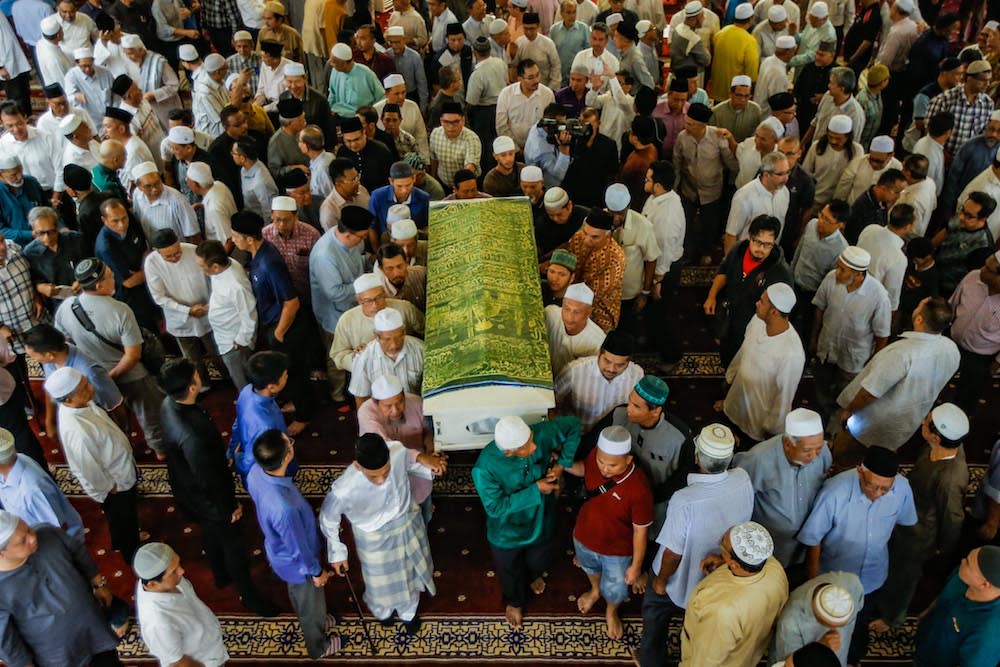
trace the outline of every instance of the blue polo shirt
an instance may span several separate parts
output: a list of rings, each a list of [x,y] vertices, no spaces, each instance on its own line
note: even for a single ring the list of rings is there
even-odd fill
[[[319,533],[313,509],[295,486],[290,476],[278,477],[268,474],[258,466],[254,466],[247,477],[247,489],[255,504],[257,517],[264,537],[265,554],[272,569],[279,578],[289,584],[303,584],[312,576],[318,576],[322,570]]]
[[[274,325],[279,321],[283,303],[298,297],[290,277],[286,263],[277,250],[270,242],[265,241],[251,260],[248,272],[256,299],[259,323],[264,327]]]
[[[375,217],[374,227],[380,236],[387,228],[386,220],[389,208],[397,204],[405,204],[409,207],[411,218],[419,229],[425,229],[428,224],[430,195],[418,188],[414,187],[408,200],[404,202],[396,201],[391,184],[376,189],[370,194],[369,210]]]
[[[229,458],[234,460],[234,465],[244,482],[250,469],[254,466],[253,444],[259,436],[267,430],[274,429],[287,433],[287,427],[279,406],[273,397],[262,396],[254,390],[252,384],[248,384],[240,391],[236,404],[236,417],[233,425],[228,454]],[[294,458],[288,469],[288,476],[293,478],[299,467]],[[238,446],[240,451],[236,452]]]

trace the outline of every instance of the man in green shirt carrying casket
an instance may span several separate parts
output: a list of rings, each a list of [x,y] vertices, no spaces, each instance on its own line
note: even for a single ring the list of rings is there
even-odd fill
[[[495,439],[483,449],[472,471],[472,478],[487,514],[487,536],[502,588],[507,622],[516,629],[522,626],[522,611],[531,592],[539,596],[546,586],[542,574],[550,563],[555,545],[552,538],[556,520],[556,507],[562,472],[573,464],[581,433],[580,421],[575,417],[562,417],[529,426],[518,416],[500,418],[495,428]]]

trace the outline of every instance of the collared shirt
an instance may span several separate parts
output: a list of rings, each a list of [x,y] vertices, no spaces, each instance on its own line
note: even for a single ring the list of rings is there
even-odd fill
[[[903,251],[904,243],[902,238],[887,228],[876,225],[869,225],[859,234],[857,245],[871,254],[871,260],[868,270],[868,274],[883,284],[888,293],[893,311],[898,309],[903,277],[907,266],[907,260]]]
[[[190,314],[190,308],[196,305],[207,305],[209,300],[209,284],[207,276],[199,269],[193,244],[181,243],[181,258],[175,263],[168,262],[155,250],[147,255],[144,262],[144,270],[147,286],[154,302],[163,309],[167,333],[179,337],[200,337],[211,331],[207,316],[195,317]]]
[[[928,159],[928,165],[927,178],[935,183],[935,194],[937,198],[940,198],[944,185],[945,179],[945,172],[944,168],[945,162],[944,146],[939,142],[928,136],[924,136],[917,140],[912,149],[912,153],[922,155]]]
[[[825,92],[820,100],[815,117],[812,122],[815,127],[814,136],[818,138],[826,136],[830,119],[835,115],[848,115],[852,120],[852,139],[856,142],[860,142],[866,123],[865,112],[856,98],[852,95],[842,104],[838,106],[829,92]]]
[[[802,164],[802,168],[816,179],[814,199],[815,205],[825,205],[833,199],[841,177],[850,163],[850,159],[846,147],[840,150],[836,150],[828,145],[821,155],[818,150],[818,142],[814,142],[810,147]],[[864,151],[862,145],[855,142],[853,146],[853,155],[858,156],[863,155]]]
[[[571,27],[567,28],[564,21],[560,21],[551,25],[549,32],[549,37],[555,45],[561,66],[561,76],[563,86],[568,80],[573,62],[578,53],[589,48],[589,40],[590,30],[587,24],[578,18]]]
[[[321,548],[318,529],[313,509],[295,486],[292,477],[278,477],[267,473],[259,466],[254,465],[247,475],[247,489],[255,504],[258,521],[264,536],[264,543],[267,559],[276,575],[287,583],[293,585],[305,583],[312,577],[321,575],[323,565],[320,558]]]
[[[546,85],[550,90],[555,90],[561,87],[562,75],[560,57],[555,44],[550,38],[540,32],[532,41],[526,35],[522,35],[515,40],[516,52],[511,61],[511,65],[516,67],[519,62],[526,59],[532,59],[539,67],[541,85]]]
[[[718,136],[715,126],[709,125],[700,141],[685,130],[681,131],[673,146],[673,161],[679,180],[679,192],[686,199],[697,203],[706,204],[716,201],[721,197],[724,179],[724,168],[734,172],[738,169],[737,161],[726,140]]]
[[[424,345],[422,341],[412,336],[407,335],[402,348],[397,354],[395,359],[389,358],[376,340],[371,343],[354,359],[349,389],[352,395],[359,397],[371,396],[371,385],[378,377],[388,374],[395,375],[401,382],[405,392],[420,394],[424,368]]]
[[[891,324],[891,308],[888,295],[884,287],[872,276],[866,274],[861,285],[852,292],[836,281],[835,271],[831,270],[823,280],[811,303],[823,312],[822,328],[819,335],[817,356],[821,362],[834,364],[844,371],[853,374],[861,371],[874,350],[875,338],[888,338]]]
[[[994,105],[992,99],[984,93],[979,93],[970,104],[963,85],[958,85],[953,88],[934,97],[931,101],[927,111],[927,117],[930,118],[941,111],[950,111],[955,117],[955,125],[952,133],[944,148],[952,154],[957,153],[968,140],[981,133],[987,124],[994,109]]]
[[[911,331],[902,334],[900,339],[879,351],[868,363],[862,371],[839,395],[838,404],[845,409],[862,388],[877,399],[866,407],[852,414],[847,423],[847,428],[856,439],[867,446],[877,445],[896,450],[912,436],[932,407],[941,390],[959,368],[960,352],[952,340],[942,335]]]
[[[837,37],[836,30],[831,20],[826,20],[818,27],[814,27],[807,23],[797,36],[798,48],[796,54],[789,62],[788,67],[793,68],[798,71],[807,64],[814,62],[816,52],[820,44],[825,42],[836,41]],[[789,6],[793,3],[789,3],[785,6]]]
[[[1000,201],[1000,178],[994,170],[992,166],[988,166],[970,181],[958,196],[956,203],[956,209],[961,208],[972,192],[979,191],[991,196],[995,200]],[[987,224],[994,240],[1000,238],[1000,206],[987,218]]]
[[[63,83],[67,99],[71,105],[86,111],[94,123],[99,125],[103,118],[105,108],[111,105],[112,101],[111,87],[114,77],[108,70],[95,64],[93,77],[86,76],[78,66],[74,66],[66,72]],[[85,101],[81,102],[75,97],[78,93],[84,95]],[[61,44],[66,44],[65,39]]]
[[[231,218],[238,210],[233,194],[224,182],[216,180],[201,201],[205,220],[205,239],[218,241],[224,244],[232,237]]]
[[[1000,352],[1000,295],[991,295],[988,288],[981,279],[979,269],[968,273],[958,286],[949,301],[955,311],[950,336],[962,349],[981,355],[994,355]]]
[[[12,133],[8,132],[0,136],[0,146],[5,153],[17,156],[21,161],[25,173],[35,178],[44,190],[52,190],[56,181],[56,168],[61,166],[60,157],[62,153],[60,144],[54,136],[46,134],[32,127],[27,127],[27,139],[22,142],[15,139]]]
[[[232,350],[235,345],[253,349],[257,320],[256,300],[249,280],[243,267],[236,262],[231,261],[229,267],[221,273],[210,276],[211,285],[208,318],[219,353],[224,354]]]
[[[679,260],[683,254],[683,246],[685,231],[685,218],[680,197],[673,190],[657,196],[650,196],[643,205],[642,214],[652,224],[655,240],[661,252],[656,264],[655,275],[662,276],[669,272],[673,264]]]
[[[603,375],[599,367],[597,355],[573,360],[563,368],[556,379],[555,390],[557,404],[563,406],[580,419],[583,430],[588,431],[616,407],[626,402],[634,386],[644,375],[643,369],[638,365],[630,361],[624,370],[609,382]]]
[[[948,211],[956,210],[956,200],[961,192],[968,186],[971,181],[982,174],[984,170],[988,170],[998,149],[996,141],[991,147],[985,136],[979,135],[966,142],[956,155],[948,170],[946,178],[946,186],[943,192],[941,203],[943,210]]]
[[[654,262],[659,258],[660,254],[652,224],[640,214],[628,208],[624,223],[619,227],[613,227],[612,236],[623,249],[625,257],[625,270],[623,276],[622,300],[629,300],[638,296],[644,286],[644,266],[646,262]]]
[[[789,34],[787,28],[775,32],[768,21],[766,15],[763,19],[759,21],[752,31],[753,36],[757,42],[759,54],[762,60],[762,64],[775,53],[777,37]],[[762,5],[766,2],[759,2],[758,5]],[[795,10],[798,11],[797,5]]]
[[[321,199],[326,197],[333,188],[333,183],[329,174],[329,165],[336,157],[328,151],[322,151],[315,157],[310,159],[309,165],[310,173],[310,191],[313,196]]]
[[[37,180],[26,174],[22,186],[15,188],[4,183],[0,183],[0,235],[7,240],[19,244],[19,248],[30,243],[32,239],[32,233],[27,217],[30,210],[36,206],[49,204],[44,199],[44,194]]]
[[[402,55],[397,55],[391,48],[389,53],[392,57],[397,71],[403,76],[407,86],[407,94],[416,94],[420,109],[426,109],[429,95],[426,75],[420,55],[412,48],[406,47]],[[404,111],[404,126],[406,120]]]
[[[137,619],[141,625],[140,634],[151,655],[159,660],[162,665],[173,664],[186,657],[195,660],[208,667],[222,666],[229,658],[224,642],[220,623],[213,612],[199,599],[191,583],[181,576],[175,592],[159,592],[147,591],[141,582],[137,582],[135,601]]]
[[[192,110],[195,120],[194,129],[201,131],[213,137],[223,134],[224,130],[220,115],[221,110],[230,103],[228,92],[223,85],[217,82],[206,73],[202,76],[196,77],[192,92]]]
[[[73,408],[63,404],[58,405],[58,430],[69,467],[87,495],[97,502],[102,504],[110,493],[128,491],[136,484],[136,466],[132,453],[132,447],[127,437],[104,410],[91,402],[81,408]]]
[[[567,249],[576,256],[578,260],[576,276],[578,280],[587,284],[594,292],[594,310],[591,317],[603,330],[608,331],[616,326],[619,318],[625,268],[625,253],[621,246],[612,239],[596,248],[589,248],[584,243],[583,230],[575,232],[566,245]]]
[[[286,238],[279,234],[274,224],[266,225],[262,232],[264,238],[272,244],[284,260],[289,272],[293,285],[300,295],[310,295],[309,268],[309,262],[310,252],[320,237],[320,233],[315,229],[306,223],[296,220],[290,237]]]
[[[738,468],[716,474],[690,473],[687,477],[687,486],[674,494],[668,504],[665,522],[656,539],[659,546],[652,567],[653,574],[658,574],[666,548],[682,557],[678,568],[668,580],[666,592],[672,602],[679,607],[686,609],[690,595],[704,576],[700,567],[701,560],[716,550],[725,532],[734,525],[750,520],[754,499],[754,492],[750,478],[744,470]]]
[[[911,17],[905,16],[900,20],[893,23],[889,29],[888,35],[882,42],[876,57],[876,63],[886,65],[892,74],[901,74],[907,63],[907,57],[913,44],[918,38],[917,24]]]
[[[770,96],[781,93],[788,92],[789,86],[788,65],[776,56],[770,55],[761,62],[758,80],[754,89],[754,99],[760,106],[763,114],[770,115],[771,111],[768,101]]]
[[[78,232],[66,229],[59,232],[57,247],[55,253],[42,243],[40,239],[35,239],[22,250],[31,268],[32,277],[35,282],[51,283],[62,286],[70,286],[75,280],[74,268],[77,263],[91,254],[86,248],[83,236]]]
[[[35,51],[39,69],[40,78],[46,85],[55,83],[64,84],[66,75],[74,66],[74,62],[70,56],[66,55],[58,45],[43,37],[35,46]],[[17,51],[20,55],[24,57],[23,51]]]
[[[724,401],[724,413],[730,420],[751,437],[758,441],[783,431],[785,418],[790,411],[793,398],[800,382],[805,363],[805,355],[801,340],[794,327],[790,326],[783,332],[769,336],[763,320],[755,315],[746,327],[743,342],[726,371],[726,380],[731,386]]]
[[[897,202],[908,204],[914,207],[916,216],[913,233],[919,236],[924,236],[928,228],[932,216],[937,206],[937,195],[935,183],[927,177],[920,181],[909,185],[901,192]]]
[[[249,168],[241,167],[241,187],[246,209],[257,213],[266,220],[270,219],[272,199],[279,193],[273,177],[261,161],[257,160]]]
[[[133,194],[133,200],[135,213],[141,223],[146,237],[150,238],[157,229],[172,229],[180,239],[196,236],[200,234],[200,228],[195,211],[184,195],[177,190],[167,185],[163,185],[162,193],[156,201],[150,201],[145,192],[137,189]]]
[[[94,324],[97,332],[107,339],[124,347],[142,345],[142,334],[132,309],[125,304],[109,296],[103,296],[85,293],[64,301],[56,311],[54,323],[79,349],[88,358],[109,371],[120,362],[123,352],[104,343],[87,331],[72,312],[72,303],[78,302]],[[128,383],[143,379],[149,374],[140,361],[116,380],[121,383]]]
[[[466,98],[467,103],[471,106],[487,106],[496,105],[500,92],[508,85],[507,78],[507,65],[499,58],[490,57],[477,63],[470,77]]]
[[[0,243],[6,243],[7,255],[5,263],[0,266],[0,322],[17,334],[23,333],[37,324],[33,312],[34,295],[29,262],[18,245],[11,241],[0,239]],[[15,352],[23,354],[23,345],[16,334],[11,342]]]
[[[785,567],[793,564],[798,546],[796,535],[809,514],[815,499],[832,464],[832,453],[825,444],[816,458],[808,464],[798,465],[789,462],[784,450],[783,441],[784,435],[779,434],[754,446],[750,450],[736,454],[732,463],[733,467],[744,469],[750,477],[755,493],[752,520],[766,527],[774,542],[774,557]]]
[[[917,515],[910,485],[904,477],[897,475],[890,491],[873,502],[861,491],[858,470],[850,469],[830,478],[822,487],[811,512],[798,535],[799,541],[805,546],[821,546],[820,572],[828,572],[841,570],[859,575],[866,594],[879,589],[886,579],[888,570],[888,541],[896,525],[910,526],[917,523]]]
[[[498,97],[496,115],[496,128],[498,136],[504,135],[513,138],[517,146],[524,147],[529,130],[542,118],[544,108],[555,101],[553,91],[542,83],[529,98],[522,93],[520,81],[503,88]]]
[[[595,73],[595,66],[598,61],[602,62],[601,69],[601,73],[606,77],[612,76],[618,72],[620,63],[618,58],[610,51],[606,49],[602,52],[600,56],[595,56],[592,48],[586,48],[575,55],[572,61],[571,69],[578,66],[585,67],[589,70],[591,74]],[[609,38],[609,44],[614,44]]]
[[[324,230],[330,230],[336,227],[340,220],[342,210],[344,206],[351,205],[361,206],[368,209],[370,201],[370,196],[369,192],[364,185],[359,185],[357,194],[350,200],[346,199],[334,188],[322,203],[320,211],[320,221]]]
[[[544,310],[550,356],[553,374],[557,377],[565,366],[576,359],[598,355],[606,335],[602,329],[589,318],[583,330],[576,335],[569,335],[566,330],[562,319],[561,308],[556,305],[549,305]]]
[[[411,218],[419,229],[426,229],[429,219],[429,208],[430,198],[428,194],[418,188],[414,188],[405,202],[397,201],[391,184],[381,187],[373,191],[367,204],[367,208],[375,217],[374,228],[380,236],[388,230],[386,222],[389,208],[397,204],[405,204],[409,209]]]
[[[360,305],[355,305],[342,314],[337,321],[329,356],[340,370],[350,371],[357,356],[354,350],[360,346],[372,343],[375,337],[373,317],[366,316]],[[402,316],[406,334],[416,336],[424,336],[424,316],[412,303],[392,298],[386,298],[386,305],[399,311]]]
[[[293,62],[287,58],[281,58],[277,66],[272,68],[265,63],[261,64],[257,87],[250,89],[255,91],[255,98],[264,100],[262,106],[265,111],[276,111],[279,97],[286,89],[285,78],[285,66]]]
[[[252,384],[248,384],[240,390],[236,403],[235,418],[232,428],[232,434],[229,447],[229,457],[234,459],[234,463],[238,472],[245,477],[250,469],[256,466],[253,454],[253,445],[257,438],[267,430],[276,429],[287,433],[286,425],[279,406],[273,397],[264,396],[255,391]],[[294,470],[289,474],[294,477]],[[239,447],[239,453],[234,452]]]
[[[864,597],[864,589],[858,576],[850,572],[835,571],[822,574],[802,584],[792,592],[775,625],[775,631],[769,661],[783,661],[798,649],[821,638],[830,628],[817,620],[814,608],[814,592],[819,586],[829,584],[837,585],[846,590],[854,601],[854,613],[847,624],[839,628],[843,638],[851,637],[858,612],[863,607]],[[850,641],[842,641],[840,649],[836,653],[842,664],[846,664]]]
[[[78,350],[75,345],[67,343],[68,353],[63,366],[71,367],[78,371],[86,378],[95,391],[94,402],[103,409],[110,411],[122,403],[123,399],[122,394],[103,366],[92,360]],[[42,365],[46,378],[59,367],[53,363],[46,363]]]
[[[63,38],[59,46],[68,56],[72,57],[74,51],[79,48],[91,47],[92,43],[98,39],[98,32],[94,20],[85,14],[77,12],[73,21],[67,22],[62,17],[57,15],[59,24],[63,32]]]
[[[333,113],[343,117],[354,116],[359,107],[372,105],[384,97],[385,93],[384,89],[376,74],[370,68],[356,62],[350,71],[345,73],[334,70],[329,81],[327,100]]]
[[[428,35],[425,21],[418,11],[412,7],[402,12],[395,10],[390,14],[388,25],[391,27],[396,25],[403,27],[405,36],[411,39],[414,47],[421,51],[428,41]]]
[[[443,127],[438,127],[431,132],[430,143],[431,159],[437,161],[437,176],[443,184],[450,187],[454,186],[454,173],[470,164],[474,165],[474,172],[478,174],[482,148],[482,144],[477,134],[467,127],[463,127],[458,137],[454,139],[447,137]]]
[[[406,393],[403,417],[397,422],[390,422],[384,418],[375,401],[365,401],[358,409],[358,429],[360,434],[372,432],[378,434],[388,441],[398,441],[408,448],[416,451],[429,453],[433,451],[433,434],[429,428],[422,412],[422,400],[419,395]],[[414,488],[415,502],[422,502],[423,498],[418,497]],[[427,484],[428,494],[432,485]],[[411,479],[411,485],[416,480]]]
[[[228,72],[238,74],[244,71],[249,71],[250,73],[247,83],[248,90],[257,92],[259,83],[261,71],[264,65],[260,53],[252,50],[248,58],[243,58],[239,53],[235,53],[227,58]]]
[[[448,24],[458,22],[457,18],[451,9],[446,8],[441,14],[435,17],[430,16],[431,30],[430,40],[431,46],[431,52],[436,53],[444,49],[447,44],[447,40],[446,29]]]
[[[733,109],[730,101],[726,100],[714,106],[712,110],[712,115],[709,121],[709,126],[713,126],[725,128],[731,131],[737,143],[738,143],[753,135],[763,116],[760,106],[754,101],[749,101],[744,109],[739,110]]]
[[[52,14],[53,7],[43,0],[23,0],[13,3],[10,7],[10,21],[20,37],[28,46],[33,48],[43,38],[40,25],[42,20]],[[6,43],[7,27],[3,31]],[[6,57],[2,62],[11,62]]]
[[[742,187],[758,176],[762,161],[762,156],[756,146],[756,138],[751,136],[739,143],[737,147],[736,157],[740,167],[735,179],[735,185],[737,189]]]
[[[401,442],[389,441],[389,474],[382,484],[374,484],[355,465],[349,465],[333,483],[320,511],[320,526],[328,542],[327,561],[334,563],[348,560],[347,547],[340,541],[341,519],[346,516],[354,530],[372,533],[409,512],[413,502],[408,474],[432,479],[431,470],[416,461],[417,452],[407,449]]]
[[[900,161],[894,157],[889,160],[882,169],[874,170],[869,159],[870,153],[856,155],[840,173],[839,180],[832,198],[842,199],[852,204],[872,186],[876,185],[879,178],[884,172],[890,169],[903,169]]]
[[[417,150],[426,160],[430,157],[427,127],[423,119],[420,109],[426,107],[426,92],[419,106],[412,100],[406,99],[400,107],[402,118],[400,126],[401,130],[410,133],[417,142]],[[381,114],[387,101],[381,100],[373,106]],[[405,156],[404,152],[400,150],[400,157]],[[385,129],[379,120],[379,127]],[[396,148],[399,148],[398,139]]]
[[[25,454],[16,454],[15,461],[5,478],[0,475],[0,503],[6,511],[16,515],[28,525],[47,524],[60,528],[72,537],[83,541],[84,529],[81,517],[58,487],[47,471],[42,469],[40,465]]]
[[[848,243],[839,229],[824,238],[820,238],[817,231],[818,218],[814,218],[807,223],[796,249],[791,264],[795,285],[808,292],[816,292],[824,278],[836,265],[837,260],[844,249],[848,247]]]
[[[784,221],[788,207],[789,195],[787,188],[783,185],[774,193],[767,191],[759,177],[755,179],[738,190],[733,197],[730,212],[725,231],[726,234],[736,237],[739,242],[749,238],[749,226],[753,219],[761,215],[768,215],[776,217],[780,221]]]
[[[362,244],[348,249],[336,236],[337,231],[335,227],[325,232],[315,244],[309,258],[309,274],[313,311],[320,325],[326,331],[331,333],[336,330],[338,321],[342,314],[357,304],[356,297],[353,287],[353,281],[362,275],[368,266]],[[330,197],[338,193],[334,190]]]
[[[857,95],[857,101],[863,111],[866,120],[864,128],[858,141],[866,149],[869,147],[872,140],[876,135],[878,131],[883,113],[884,105],[881,92],[875,93],[868,87],[863,87]]]
[[[289,275],[287,265],[275,247],[265,240],[249,263],[248,273],[257,303],[257,311],[260,324],[265,327],[278,323],[284,303],[298,297]]]

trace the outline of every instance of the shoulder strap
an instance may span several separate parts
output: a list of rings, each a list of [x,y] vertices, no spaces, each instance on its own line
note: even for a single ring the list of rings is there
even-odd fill
[[[98,332],[93,322],[82,306],[79,301],[79,297],[75,297],[71,305],[71,310],[77,320],[84,329],[98,338],[102,343],[119,351],[124,353],[124,347],[111,341]]]
[[[591,490],[587,490],[587,494],[585,500],[585,502],[606,493],[615,487],[618,483],[616,480],[612,479],[606,483],[601,485],[595,489]]]

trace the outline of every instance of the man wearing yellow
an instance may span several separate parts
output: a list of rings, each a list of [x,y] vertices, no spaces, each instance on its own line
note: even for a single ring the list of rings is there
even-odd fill
[[[715,35],[713,42],[713,52],[711,72],[711,88],[713,100],[718,101],[726,99],[728,92],[727,85],[735,76],[745,75],[756,81],[760,62],[759,49],[757,42],[750,32],[754,10],[750,3],[742,3],[735,8],[735,22],[724,28]]]

